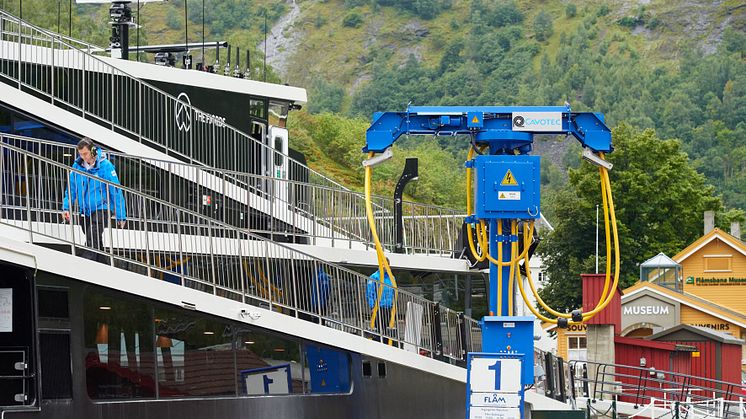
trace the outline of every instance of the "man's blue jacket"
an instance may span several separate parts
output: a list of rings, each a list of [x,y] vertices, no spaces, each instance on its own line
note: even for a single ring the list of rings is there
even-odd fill
[[[115,184],[120,184],[114,165],[107,159],[104,152],[98,151],[97,159],[93,167],[89,169],[84,168],[81,157],[77,158],[72,167],[77,170],[87,173],[89,176],[82,175],[71,171],[69,178],[69,188],[65,188],[62,209],[69,212],[71,202],[77,201],[80,213],[90,217],[92,212],[100,210],[108,210],[114,212],[118,221],[126,220],[126,210],[125,201],[121,189],[113,186],[109,186],[107,195],[107,184],[96,179],[100,178]]]
[[[376,302],[380,276],[380,271],[376,270],[367,281],[366,295],[370,309],[374,307]],[[388,273],[384,273],[384,284],[379,307],[384,308],[392,308],[394,296],[394,290],[392,286],[393,285]]]

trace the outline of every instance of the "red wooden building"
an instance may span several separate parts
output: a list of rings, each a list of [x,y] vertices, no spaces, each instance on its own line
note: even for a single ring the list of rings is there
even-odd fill
[[[692,354],[691,367],[691,375],[733,383],[741,383],[741,361],[743,341],[723,332],[719,332],[709,328],[681,324],[674,327],[649,336],[648,339],[659,342],[667,342],[692,346],[697,350]]]

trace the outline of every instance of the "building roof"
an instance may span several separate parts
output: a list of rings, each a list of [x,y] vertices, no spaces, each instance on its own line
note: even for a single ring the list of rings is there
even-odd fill
[[[721,332],[705,327],[695,326],[683,324],[678,325],[649,336],[645,339],[656,340],[663,339],[672,335],[681,335],[682,331],[689,334],[694,334],[705,338],[723,343],[730,344],[743,345],[744,341],[736,338],[729,334]]]
[[[663,253],[659,253],[659,254],[649,259],[641,264],[641,267],[646,268],[671,268],[680,267],[681,265]]]
[[[670,351],[692,352],[696,351],[696,347],[688,345],[684,345],[671,342],[659,341],[653,341],[646,338],[640,338],[624,337],[616,334],[614,338],[615,343],[625,344],[632,346],[639,346],[648,348],[659,349]]]
[[[680,263],[712,241],[716,239],[719,239],[746,257],[746,245],[742,241],[722,230],[716,228],[695,241],[673,257],[673,260]]]
[[[640,281],[624,290],[623,300],[630,298],[645,290],[649,290],[657,294],[716,317],[746,329],[746,315],[737,312],[723,307],[710,301],[686,292],[678,292],[647,281]]]

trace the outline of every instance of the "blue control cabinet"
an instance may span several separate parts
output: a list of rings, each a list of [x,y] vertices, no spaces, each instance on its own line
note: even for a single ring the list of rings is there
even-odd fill
[[[483,345],[483,353],[508,354],[522,354],[521,382],[524,386],[534,384],[533,356],[534,350],[534,317],[528,316],[485,316],[482,321]]]
[[[480,155],[475,158],[474,166],[476,170],[476,194],[475,201],[476,217],[482,219],[516,218],[523,219],[534,219],[539,218],[540,206],[540,157],[527,155]]]
[[[351,384],[350,371],[349,367],[350,363],[348,355],[344,352],[325,347],[308,344],[306,347],[306,355],[310,374],[311,388],[311,393],[344,393],[349,391]]]

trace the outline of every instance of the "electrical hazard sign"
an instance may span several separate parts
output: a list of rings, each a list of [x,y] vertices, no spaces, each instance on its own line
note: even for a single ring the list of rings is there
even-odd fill
[[[500,185],[505,186],[518,186],[518,184],[515,178],[510,169],[508,169],[501,182]]]
[[[498,194],[498,200],[519,201],[520,201],[521,197],[521,193],[518,191],[499,191]]]
[[[472,128],[482,128],[484,121],[484,112],[467,112],[467,116],[466,120],[467,124],[467,127]]]

